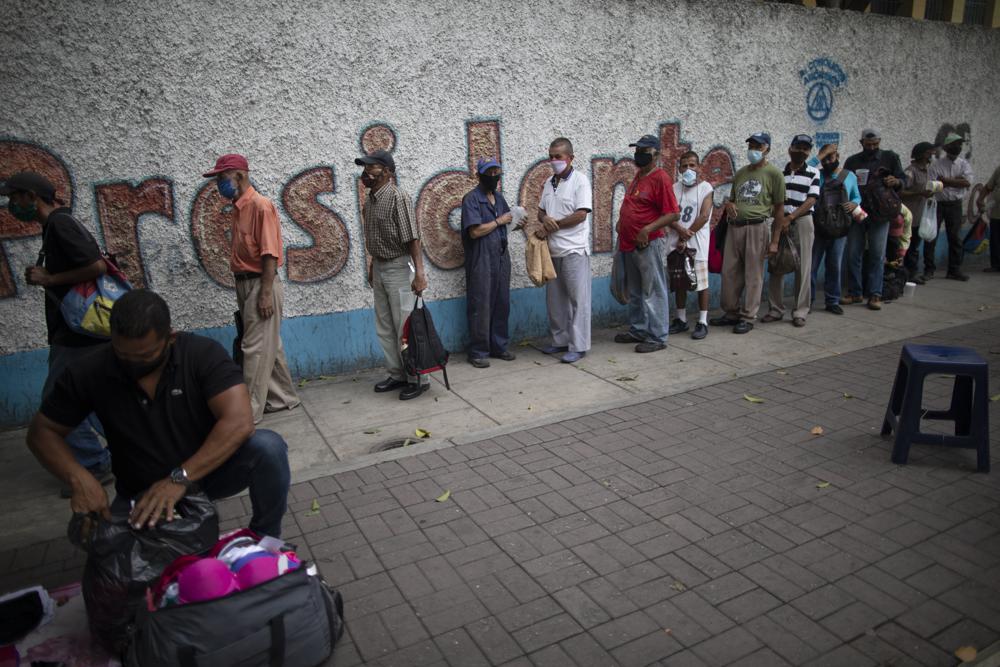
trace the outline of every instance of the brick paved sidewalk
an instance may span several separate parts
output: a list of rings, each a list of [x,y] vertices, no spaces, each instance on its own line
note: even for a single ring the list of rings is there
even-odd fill
[[[820,665],[954,665],[954,649],[967,644],[981,649],[1000,639],[1000,473],[976,474],[974,451],[915,447],[907,467],[889,463],[890,444],[877,436],[901,345],[893,343],[474,443],[404,458],[294,486],[285,532],[345,595],[349,631],[337,651],[335,664],[440,665]],[[0,556],[0,587],[78,579],[81,559],[61,540]],[[1000,358],[1000,319],[946,330],[918,341],[970,345],[993,361]],[[247,522],[248,500],[232,499],[221,503],[227,529]],[[944,405],[950,383],[930,382],[925,405]],[[990,402],[993,442],[1000,431],[1000,402]],[[1000,384],[1000,363],[991,372],[994,394]],[[743,394],[765,399],[751,404]],[[447,489],[450,499],[435,501]]]

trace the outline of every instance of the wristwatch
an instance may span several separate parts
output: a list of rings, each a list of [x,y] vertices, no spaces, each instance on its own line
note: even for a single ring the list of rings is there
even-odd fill
[[[186,487],[190,487],[191,483],[188,477],[186,470],[182,467],[177,467],[170,472],[170,480],[175,483]]]

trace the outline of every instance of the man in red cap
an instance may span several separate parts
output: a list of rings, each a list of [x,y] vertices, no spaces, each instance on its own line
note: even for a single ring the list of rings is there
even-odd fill
[[[280,335],[283,295],[283,284],[277,276],[277,268],[283,264],[283,248],[280,225],[275,204],[254,189],[248,178],[249,165],[245,157],[237,154],[227,154],[218,158],[214,168],[202,175],[207,178],[215,178],[220,196],[233,202],[232,241],[230,266],[234,276],[239,310],[244,326],[242,344],[244,377],[249,391],[254,424],[259,423],[264,413],[294,408],[300,404],[287,364]]]

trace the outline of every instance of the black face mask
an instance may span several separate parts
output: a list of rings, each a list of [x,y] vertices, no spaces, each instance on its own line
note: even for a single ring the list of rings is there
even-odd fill
[[[502,175],[491,176],[484,174],[479,175],[479,180],[482,187],[486,192],[492,192],[496,190]]]
[[[363,173],[361,177],[362,182],[366,187],[371,188],[376,184],[376,178],[372,176],[367,173]]]
[[[838,159],[838,161],[826,162],[822,163],[822,168],[825,173],[832,173],[837,169],[840,163]]]
[[[878,152],[880,148],[863,148],[862,153],[866,158],[870,158],[875,156]]]
[[[634,160],[636,164],[640,167],[644,167],[648,165],[652,162],[654,157],[652,153],[644,152],[639,152],[637,151],[634,155]]]
[[[793,162],[797,164],[803,163],[807,160],[809,156],[809,152],[803,151],[791,151],[790,156]]]
[[[149,375],[163,364],[169,354],[170,344],[167,343],[161,353],[154,360],[141,362],[129,361],[116,357],[118,363],[125,374],[135,382]]]
[[[952,157],[956,157],[960,155],[963,147],[959,146],[950,146],[943,148],[946,154]]]

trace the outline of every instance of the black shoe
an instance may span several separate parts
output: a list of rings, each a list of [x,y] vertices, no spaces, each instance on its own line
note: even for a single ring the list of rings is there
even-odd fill
[[[932,270],[925,270],[921,277],[922,277],[925,282],[934,279],[934,271]]]
[[[922,275],[915,275],[909,279],[917,285],[922,285],[926,284],[926,281]]]
[[[429,389],[430,384],[423,384],[407,383],[407,386],[399,394],[399,400],[409,400],[417,397]]]
[[[477,368],[483,369],[491,367],[489,360],[481,357],[469,357],[468,360],[471,365]]]
[[[635,352],[640,353],[647,353],[659,351],[665,349],[667,346],[663,343],[652,341],[638,343],[635,348]]]
[[[741,320],[734,318],[730,318],[724,315],[719,317],[713,318],[708,321],[711,326],[733,326],[739,324]]]
[[[946,278],[949,279],[961,281],[968,281],[970,278],[968,274],[965,274],[960,271],[954,271],[946,274]]]
[[[505,361],[512,361],[516,359],[516,355],[508,350],[498,354],[492,354],[489,356]]]
[[[689,327],[688,323],[679,319],[680,318],[675,318],[672,322],[668,330],[668,334],[676,334],[688,331]]]
[[[842,315],[844,311],[843,311],[842,307],[838,304],[829,304],[825,306],[825,310],[833,314],[838,315]]]
[[[639,343],[643,342],[643,340],[634,336],[629,332],[615,334],[614,342],[618,343],[627,344],[632,344]]]
[[[374,391],[377,393],[382,393],[387,392],[404,387],[408,384],[406,381],[401,380],[397,380],[391,377],[378,383],[374,387]]]
[[[754,323],[744,320],[740,320],[733,328],[732,332],[735,334],[744,334],[750,332],[754,327]]]
[[[708,334],[708,329],[707,325],[701,322],[697,322],[694,330],[690,337],[695,340],[700,340],[705,338]]]
[[[108,464],[87,469],[92,474],[102,486],[111,484],[115,479],[111,469],[110,462]],[[72,497],[72,486],[65,485],[60,488],[60,498],[68,499]]]

